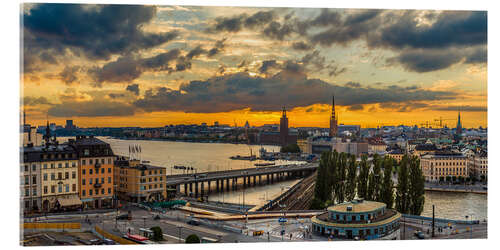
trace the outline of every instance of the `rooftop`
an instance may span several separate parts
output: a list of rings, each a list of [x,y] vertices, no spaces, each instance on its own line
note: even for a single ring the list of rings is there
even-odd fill
[[[349,213],[360,213],[373,211],[386,206],[384,203],[380,202],[370,201],[354,200],[350,202],[346,202],[336,205],[332,206],[328,208],[328,211],[336,212]],[[348,207],[352,207],[352,210],[348,211]]]

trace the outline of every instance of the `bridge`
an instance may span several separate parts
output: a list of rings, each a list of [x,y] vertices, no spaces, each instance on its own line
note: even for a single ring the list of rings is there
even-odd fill
[[[212,191],[220,192],[237,190],[239,182],[243,188],[266,184],[272,184],[275,182],[304,177],[314,172],[318,168],[318,163],[308,163],[306,164],[296,164],[282,165],[267,167],[258,167],[254,168],[209,172],[205,172],[194,174],[189,174],[171,175],[167,176],[167,187],[176,189],[177,193],[181,193],[181,186],[183,186],[184,195],[192,197],[204,197]],[[207,188],[205,191],[205,183]]]

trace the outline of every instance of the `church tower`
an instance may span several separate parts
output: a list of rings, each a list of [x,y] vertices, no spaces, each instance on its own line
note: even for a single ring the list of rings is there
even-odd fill
[[[337,135],[338,127],[338,122],[335,113],[335,105],[334,96],[332,96],[332,110],[330,120],[330,128],[329,135],[330,137],[334,137]]]
[[[460,112],[458,112],[458,118],[456,130],[456,134],[458,135],[462,134],[462,128],[461,119]]]
[[[286,110],[284,106],[282,112],[282,116],[280,119],[280,141],[282,146],[284,146],[288,145],[288,139],[289,135],[288,126],[288,119],[286,115]]]

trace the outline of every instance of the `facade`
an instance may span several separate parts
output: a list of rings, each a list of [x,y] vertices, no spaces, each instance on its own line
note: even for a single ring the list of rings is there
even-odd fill
[[[415,146],[413,150],[413,154],[419,156],[421,156],[425,154],[432,154],[438,150],[435,144],[430,143],[426,143],[424,144],[420,144]]]
[[[370,201],[365,201],[359,199],[329,207],[326,213],[316,216],[311,219],[314,233],[321,235],[329,236],[340,239],[364,239],[368,240],[373,239],[399,239],[400,235],[399,231],[401,214],[392,209],[387,209],[385,203]]]
[[[392,158],[396,160],[398,162],[400,162],[402,159],[404,155],[404,152],[400,150],[393,150],[391,151],[390,151],[387,155]]]
[[[480,153],[475,155],[470,158],[469,159],[469,171],[471,175],[475,177],[479,180],[483,177],[480,176],[484,176],[483,178],[487,179],[488,175],[488,162],[487,153],[488,152],[484,151]]]
[[[91,136],[77,136],[75,140],[71,139],[67,142],[77,151],[79,165],[78,172],[78,187],[79,193],[84,209],[93,208],[100,208],[113,207],[114,195],[113,166],[115,157],[109,144]]]
[[[332,110],[330,120],[330,126],[329,135],[330,137],[334,137],[337,136],[338,130],[338,122],[335,113],[335,107],[334,96],[332,96]]]
[[[420,160],[420,165],[424,176],[426,181],[433,182],[438,182],[440,178],[445,180],[447,176],[458,178],[461,177],[465,178],[469,176],[468,172],[468,162],[467,157],[463,156],[462,154],[444,151],[439,151],[434,154],[430,154],[422,156]]]
[[[288,139],[289,132],[288,129],[288,119],[286,115],[286,111],[285,107],[283,107],[282,116],[280,119],[280,132],[279,130],[280,136],[280,142],[282,146],[285,146],[289,144],[290,143]]]
[[[166,174],[166,170],[165,168],[142,164],[137,160],[118,159],[115,163],[114,180],[115,178],[117,197],[121,200],[125,200],[133,202],[141,202],[145,201],[149,202],[166,200],[167,195]]]
[[[21,137],[21,142],[20,144],[24,147],[28,146],[28,144],[32,144],[34,146],[41,146],[43,142],[43,136],[41,133],[37,133],[37,131],[36,127],[33,127],[28,124],[26,124],[22,126]]]
[[[387,146],[385,143],[381,142],[371,142],[369,143],[368,144],[368,151],[374,153],[384,153],[386,152]]]
[[[340,153],[341,152],[352,154],[358,156],[362,154],[368,154],[368,143],[364,142],[344,142],[339,138],[335,137],[323,136],[318,137],[309,137],[303,146],[305,150],[304,153],[311,154],[320,154],[326,151],[333,151],[335,150]]]

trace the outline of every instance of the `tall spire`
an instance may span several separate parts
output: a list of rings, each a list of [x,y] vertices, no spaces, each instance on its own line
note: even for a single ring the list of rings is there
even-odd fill
[[[333,137],[337,135],[337,120],[335,112],[335,104],[334,95],[332,95],[332,110],[330,120],[330,129],[329,134],[332,138]]]
[[[282,117],[286,117],[286,110],[285,106],[283,106],[282,113]]]

